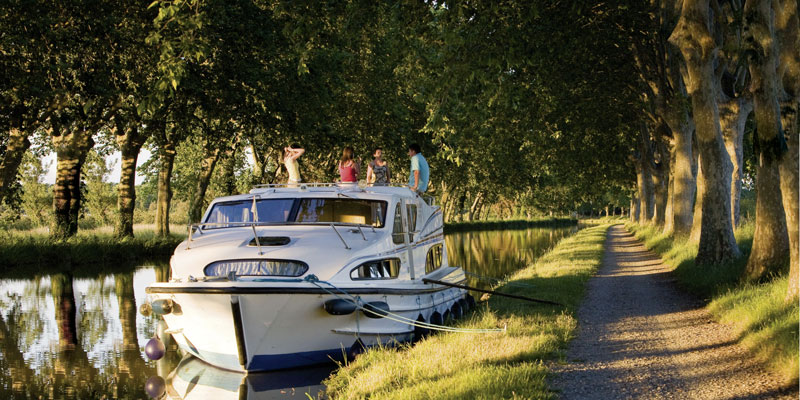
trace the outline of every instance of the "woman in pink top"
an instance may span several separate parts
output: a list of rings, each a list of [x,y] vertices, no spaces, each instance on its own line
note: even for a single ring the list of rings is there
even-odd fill
[[[354,159],[354,151],[352,147],[348,146],[343,149],[342,156],[338,165],[338,169],[340,176],[340,181],[344,183],[353,183],[358,182],[358,176],[360,171],[359,164]]]

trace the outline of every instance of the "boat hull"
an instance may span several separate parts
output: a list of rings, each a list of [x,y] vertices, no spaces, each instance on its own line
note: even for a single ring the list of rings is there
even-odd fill
[[[149,300],[170,299],[173,305],[171,312],[163,316],[175,341],[182,349],[215,366],[229,370],[245,372],[268,371],[305,366],[343,359],[370,346],[392,344],[411,340],[415,333],[414,327],[398,320],[397,316],[428,322],[447,315],[457,302],[467,294],[463,289],[442,287],[419,289],[402,289],[357,287],[343,288],[334,295],[318,288],[301,285],[271,286],[233,286],[201,284],[181,284],[161,283],[148,288]],[[378,318],[373,314],[357,310],[345,315],[332,315],[322,306],[331,299],[355,299],[362,304],[388,303],[390,315]]]

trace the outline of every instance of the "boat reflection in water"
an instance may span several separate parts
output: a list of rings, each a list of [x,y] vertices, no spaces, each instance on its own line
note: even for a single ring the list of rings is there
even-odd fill
[[[323,398],[325,386],[320,382],[331,374],[337,367],[334,363],[299,369],[247,374],[220,369],[210,365],[188,354],[166,378],[166,399],[196,399],[234,400],[243,399],[254,400],[295,398],[300,399],[311,399]]]

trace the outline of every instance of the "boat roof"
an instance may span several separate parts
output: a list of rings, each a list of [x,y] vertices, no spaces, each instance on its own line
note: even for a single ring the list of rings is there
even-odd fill
[[[276,197],[336,197],[340,195],[362,198],[378,198],[385,199],[393,197],[399,197],[411,199],[420,197],[406,185],[370,186],[364,186],[357,184],[323,183],[300,183],[291,185],[283,184],[259,185],[251,189],[249,193],[215,198],[213,203],[227,201],[248,200],[252,199],[254,195],[261,198]],[[426,199],[421,199],[424,203]]]

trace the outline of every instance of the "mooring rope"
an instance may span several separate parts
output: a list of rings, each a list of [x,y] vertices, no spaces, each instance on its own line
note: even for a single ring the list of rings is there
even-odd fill
[[[484,276],[477,274],[464,270],[464,273],[469,276],[471,276],[478,279],[493,282],[496,284],[491,286],[514,286],[519,287],[530,288],[532,289],[537,287],[534,285],[518,282],[513,282],[508,280],[508,278],[501,279],[497,278]]]
[[[315,285],[327,293],[335,297],[349,302],[354,305],[357,309],[400,323],[420,328],[440,331],[466,333],[489,333],[506,332],[506,327],[500,328],[459,328],[417,321],[389,311],[382,310],[379,312],[367,308],[362,305],[360,298],[350,294],[345,290],[336,286],[329,282],[320,280],[313,274],[306,277],[304,280]],[[350,298],[344,298],[322,286],[321,283],[328,285],[334,289],[349,297]]]

